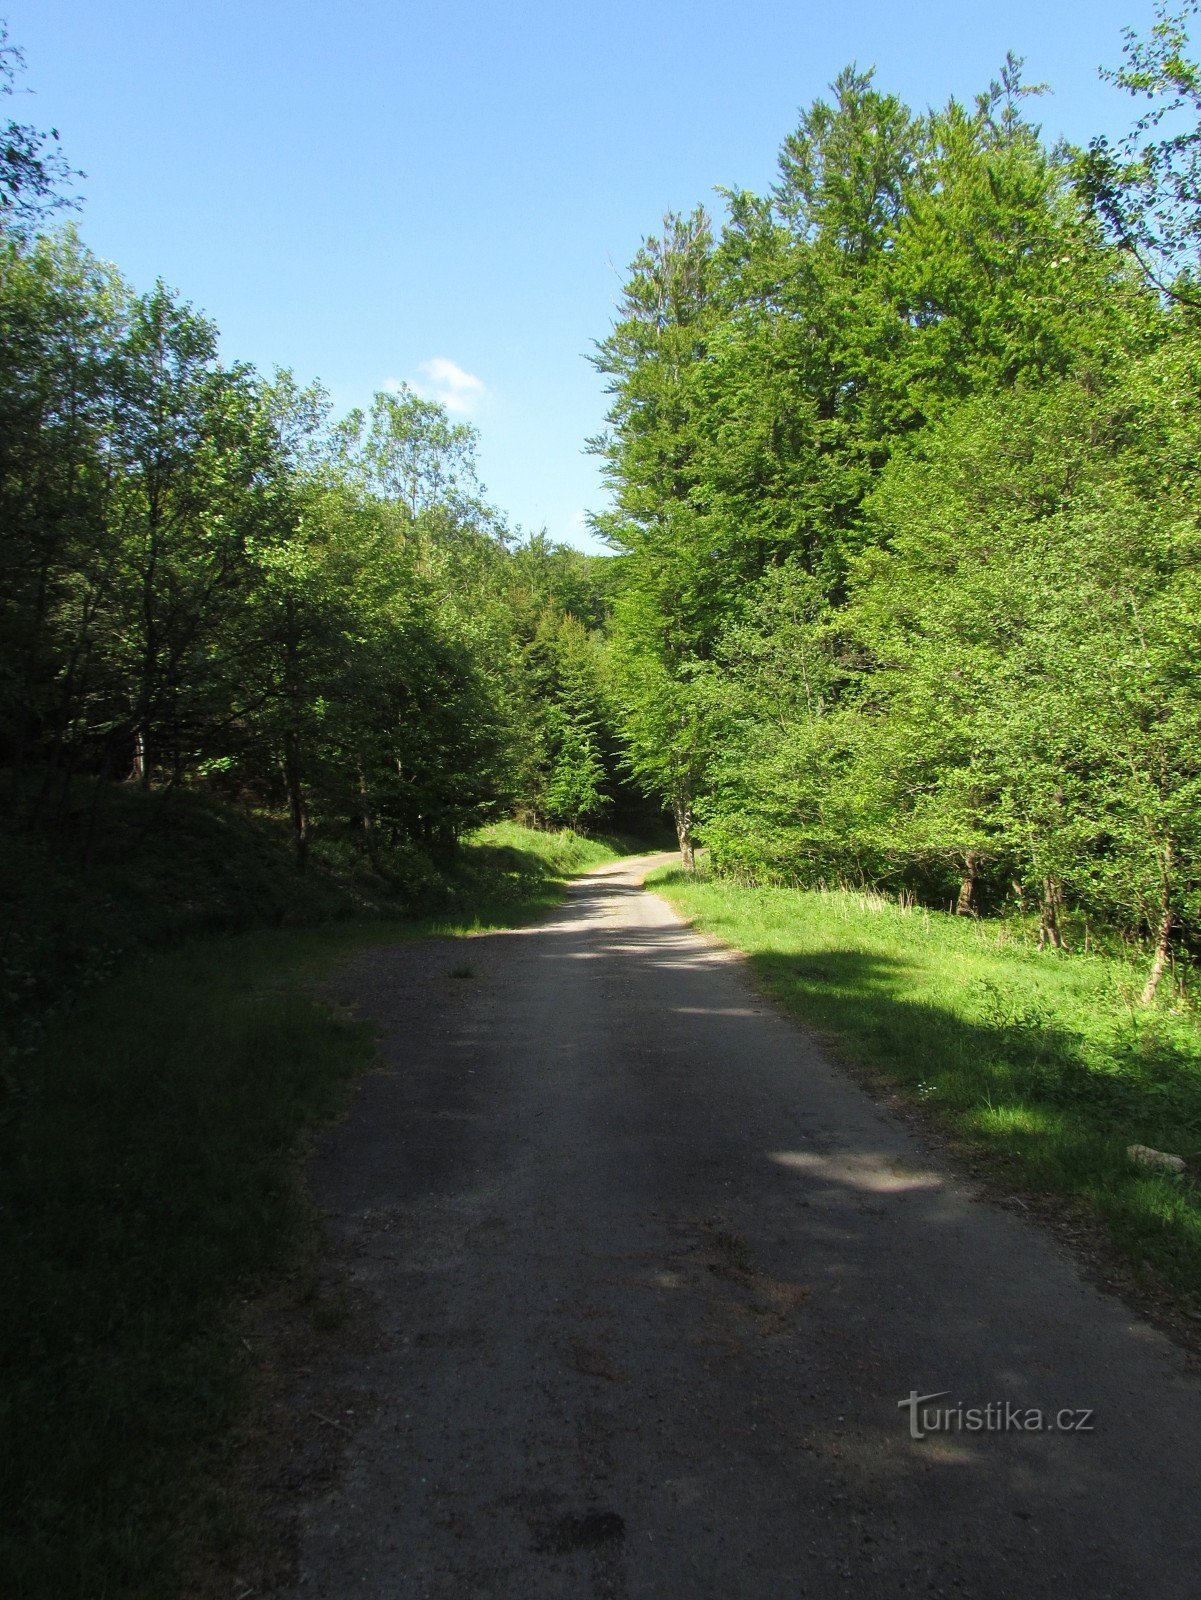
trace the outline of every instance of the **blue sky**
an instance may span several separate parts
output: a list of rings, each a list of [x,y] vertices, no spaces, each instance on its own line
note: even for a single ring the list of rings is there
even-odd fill
[[[769,187],[779,144],[806,105],[848,61],[877,65],[878,82],[918,108],[973,94],[994,76],[1008,48],[1026,57],[1028,81],[1046,80],[1055,92],[1041,106],[1046,133],[1078,140],[1127,127],[1132,103],[1098,80],[1097,67],[1120,62],[1122,27],[1148,28],[1150,0],[1018,0],[1005,6],[756,0],[721,5],[664,0],[449,0],[419,6],[403,0],[240,0],[6,0],[11,40],[25,50],[32,97],[14,105],[20,119],[59,127],[68,157],[88,173],[81,227],[88,242],[144,288],[159,275],[218,321],[226,354],[324,381],[342,410],[393,380],[410,380],[480,428],[482,473],[492,498],[514,522],[583,544],[582,513],[604,503],[596,466],[581,447],[604,420],[602,384],[584,357],[609,328],[625,265],[665,210],[711,200],[714,186]]]

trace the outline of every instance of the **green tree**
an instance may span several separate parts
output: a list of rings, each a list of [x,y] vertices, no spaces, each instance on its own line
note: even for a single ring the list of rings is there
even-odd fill
[[[633,264],[615,328],[596,350],[595,365],[608,378],[610,432],[591,443],[603,460],[617,509],[600,522],[604,532],[624,554],[616,612],[625,642],[614,660],[632,773],[671,807],[685,864],[693,863],[692,813],[703,752],[696,734],[699,724],[690,689],[691,665],[711,634],[709,570],[703,547],[704,525],[695,508],[697,433],[688,382],[690,370],[703,358],[712,310],[712,237],[708,217],[699,208],[688,217],[665,216],[662,236],[646,238]]]
[[[871,505],[888,542],[857,566],[853,623],[872,655],[867,706],[879,732],[874,749],[898,779],[893,837],[964,863],[993,861],[1039,894],[1044,940],[1058,945],[1066,899],[1152,937],[1158,953],[1146,999],[1153,996],[1172,932],[1195,916],[1199,861],[1195,801],[1201,764],[1201,726],[1193,672],[1198,536],[1181,436],[1196,437],[1191,365],[1170,349],[1127,371],[1122,388],[1099,392],[1079,385],[972,405],[929,438],[921,455],[892,468]],[[1164,419],[1163,394],[1174,387],[1177,405]]]
[[[10,118],[0,126],[0,234],[29,234],[51,214],[74,203],[62,193],[62,186],[81,174],[70,167],[62,151],[57,129],[41,130]],[[24,68],[24,52],[10,43],[7,25],[0,20],[0,99],[15,95],[18,75]]]
[[[1141,40],[1131,28],[1125,31],[1125,66],[1115,71],[1104,70],[1101,76],[1134,97],[1152,102],[1127,135],[1114,146],[1105,136],[1095,137],[1079,160],[1078,173],[1082,189],[1113,236],[1134,258],[1150,282],[1169,298],[1194,309],[1201,305],[1201,285],[1198,281],[1201,249],[1201,68],[1187,56],[1189,19],[1198,13],[1196,0],[1173,12],[1159,0],[1150,34]]]
[[[80,718],[96,671],[97,626],[115,581],[119,541],[114,510],[121,477],[111,470],[109,449],[114,409],[114,353],[128,318],[132,295],[113,269],[97,261],[70,230],[27,242],[12,240],[0,249],[0,518],[4,527],[5,582],[0,588],[0,748],[18,770],[34,759],[67,770],[79,754]]]
[[[111,650],[128,698],[111,730],[129,733],[135,773],[149,787],[157,771],[175,782],[207,753],[212,736],[235,716],[245,661],[236,635],[226,625],[253,578],[246,542],[270,513],[275,441],[269,418],[247,367],[223,368],[217,359],[216,328],[160,286],[131,306],[128,328],[113,357],[118,403],[114,409],[111,445],[121,472],[118,517],[122,569],[114,589]]]

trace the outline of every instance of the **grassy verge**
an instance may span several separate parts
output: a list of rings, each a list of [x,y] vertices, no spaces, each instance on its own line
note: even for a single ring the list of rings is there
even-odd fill
[[[0,1111],[0,1364],[7,1375],[0,1401],[0,1593],[14,1600],[161,1599],[177,1591],[196,1548],[217,1549],[227,1509],[219,1490],[229,1432],[247,1402],[247,1363],[228,1311],[234,1297],[296,1262],[315,1228],[297,1179],[297,1136],[340,1106],[349,1078],[372,1054],[371,1030],[314,999],[309,982],[354,943],[512,924],[552,904],[568,875],[616,856],[612,845],[503,826],[484,831],[446,875],[440,906],[423,921],[347,921],[316,928],[275,928],[192,940],[162,954],[132,958],[103,982],[94,981],[9,1058],[9,1094]]]
[[[983,1155],[1008,1184],[1067,1199],[1104,1221],[1114,1242],[1140,1272],[1167,1283],[1188,1307],[1201,1308],[1201,1027],[1193,1009],[1177,997],[1152,1010],[1136,1004],[1145,973],[1113,955],[1059,955],[1034,949],[1019,929],[898,906],[872,894],[743,887],[668,871],[656,875],[655,885],[701,928],[746,953],[765,990],[801,1019],[832,1037],[850,1059],[873,1071]],[[1135,1142],[1183,1156],[1191,1163],[1189,1175],[1158,1174],[1132,1164],[1125,1151]]]
[[[536,831],[506,821],[481,830],[449,860],[435,861],[412,845],[381,847],[380,872],[372,871],[352,837],[334,832],[314,838],[307,872],[297,872],[289,828],[283,819],[242,809],[199,790],[181,790],[167,797],[117,785],[106,796],[103,827],[89,844],[90,788],[81,784],[74,807],[37,830],[21,823],[21,808],[0,788],[0,900],[7,914],[0,921],[0,1095],[5,1091],[9,1053],[27,1046],[55,1013],[138,957],[199,937],[269,927],[316,926],[336,920],[495,917],[526,901],[534,911],[554,895],[556,879],[634,848],[629,842]]]
[[[561,882],[574,875],[605,864],[644,848],[637,841],[617,836],[586,837],[569,830],[542,832],[508,821],[484,827],[473,835],[463,856],[463,870],[469,874],[477,870],[494,875],[498,871],[515,874],[516,881],[531,877],[538,882]]]

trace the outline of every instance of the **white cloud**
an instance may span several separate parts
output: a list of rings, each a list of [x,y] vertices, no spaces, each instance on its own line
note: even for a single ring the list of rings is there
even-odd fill
[[[486,394],[486,387],[480,378],[466,371],[449,358],[438,356],[420,364],[421,381],[414,386],[420,393],[440,403],[452,414],[467,415],[472,413]]]
[[[589,513],[581,509],[569,517],[562,537],[565,543],[588,553],[603,553],[609,548],[591,528]]]

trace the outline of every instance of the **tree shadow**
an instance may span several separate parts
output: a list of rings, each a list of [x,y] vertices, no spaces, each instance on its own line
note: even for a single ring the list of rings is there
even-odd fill
[[[903,960],[848,949],[805,956],[763,952],[748,957],[751,969],[771,995],[841,1040],[870,1044],[877,1062],[901,1084],[934,1084],[931,1074],[952,1074],[984,1091],[993,1086],[1007,1101],[1038,1104],[1069,1112],[1099,1131],[1127,1134],[1126,1142],[1151,1142],[1149,1136],[1201,1141],[1201,1075],[1197,1055],[1172,1038],[1136,1020],[1114,1040],[1102,1068],[1083,1034],[1056,1023],[1039,1002],[1007,997],[994,987],[983,998],[992,1018],[971,1022],[947,1008],[908,997],[917,969]]]

